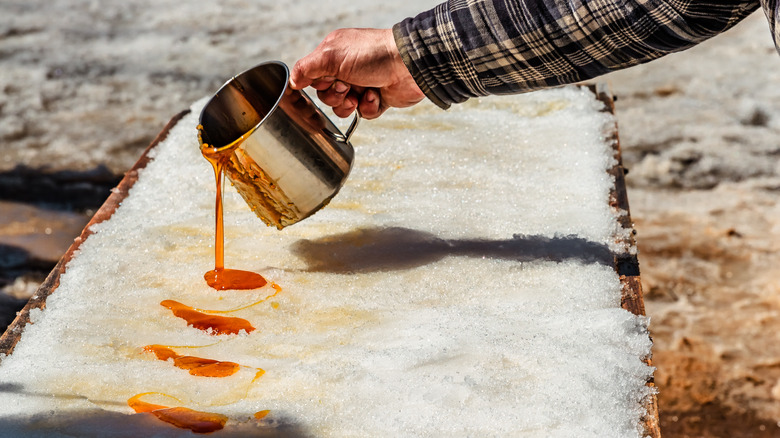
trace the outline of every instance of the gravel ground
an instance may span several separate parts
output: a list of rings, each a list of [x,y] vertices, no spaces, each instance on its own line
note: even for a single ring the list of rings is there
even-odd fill
[[[602,78],[618,97],[617,108],[625,164],[628,168],[629,197],[638,235],[643,282],[655,345],[662,427],[665,437],[780,437],[780,210],[780,86],[780,58],[772,45],[766,22],[759,12],[733,30],[691,50]],[[347,0],[282,2],[237,0],[189,2],[166,0],[95,1],[51,0],[44,6],[19,0],[0,0],[0,191],[21,174],[44,175],[65,171],[94,184],[95,175],[111,174],[119,178],[168,120],[195,100],[212,93],[226,78],[259,62],[276,58],[290,64],[315,46],[328,31],[341,26],[383,27],[436,2],[403,0],[387,4],[356,4]],[[6,280],[0,296],[0,313],[10,315],[62,252],[95,206],[49,205],[36,200],[37,214],[16,203],[0,203],[0,269],[27,258],[40,272]],[[31,186],[41,178],[23,180]]]

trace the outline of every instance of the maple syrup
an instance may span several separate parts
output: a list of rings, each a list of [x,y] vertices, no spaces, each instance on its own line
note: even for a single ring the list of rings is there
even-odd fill
[[[265,278],[255,272],[224,268],[223,186],[224,165],[232,156],[235,149],[243,141],[243,137],[223,148],[213,148],[201,141],[201,152],[213,167],[216,184],[215,223],[215,268],[205,273],[204,278],[209,286],[218,290],[242,290],[257,289],[269,284]],[[278,285],[271,283],[274,293],[258,302],[236,309],[224,311],[205,311],[191,307],[173,300],[164,300],[159,304],[171,310],[174,316],[184,319],[190,326],[216,335],[229,334],[237,334],[243,330],[249,333],[255,330],[249,321],[241,318],[216,315],[212,313],[226,313],[257,305],[275,296],[282,290]],[[140,398],[151,393],[143,393],[132,397],[127,401],[128,405],[138,413],[151,413],[161,420],[180,428],[188,429],[196,433],[208,433],[222,429],[229,418],[220,414],[197,411],[183,407],[171,407],[145,402]],[[238,372],[241,366],[235,363],[179,354],[170,347],[161,345],[147,345],[143,350],[152,353],[160,360],[165,361],[172,360],[174,366],[188,371],[191,375],[206,377],[228,377]],[[268,415],[270,411],[264,410],[253,414],[258,421]],[[258,368],[250,385],[262,376],[266,372]],[[199,137],[203,126],[198,126]]]
[[[220,414],[198,411],[183,407],[170,407],[141,401],[140,398],[151,393],[143,393],[131,397],[127,402],[130,407],[137,413],[150,413],[154,415],[159,419],[180,428],[188,429],[196,433],[209,433],[222,429],[229,418]]]
[[[259,274],[248,271],[224,268],[224,234],[223,211],[223,191],[224,163],[229,160],[233,152],[243,140],[242,138],[225,148],[213,148],[201,142],[201,151],[204,157],[209,161],[213,168],[216,182],[215,223],[215,269],[204,274],[204,278],[209,286],[218,290],[225,290],[229,289],[244,290],[257,289],[267,284],[267,280]],[[203,128],[199,126],[199,131]]]
[[[165,300],[160,303],[163,307],[170,309],[175,316],[184,319],[191,326],[197,329],[207,331],[211,330],[215,334],[219,335],[226,334],[238,334],[241,330],[245,330],[248,334],[256,329],[245,319],[234,317],[228,317],[208,314],[173,300]]]
[[[249,271],[219,268],[207,272],[204,277],[208,285],[213,288],[219,290],[226,290],[230,289],[237,290],[247,290],[260,288],[267,284],[267,280],[259,274]]]
[[[184,370],[188,370],[191,375],[206,377],[226,377],[235,374],[240,368],[239,363],[220,361],[185,355],[180,355],[170,348],[162,345],[149,345],[144,347],[144,351],[154,353],[159,360],[166,361],[173,358],[173,365]]]

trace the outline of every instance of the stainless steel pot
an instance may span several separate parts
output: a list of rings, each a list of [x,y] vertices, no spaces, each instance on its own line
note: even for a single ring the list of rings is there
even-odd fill
[[[289,88],[289,68],[283,63],[274,61],[258,65],[232,78],[207,102],[200,116],[199,137],[202,150],[212,156],[218,155],[226,175],[252,209],[266,224],[275,226],[280,229],[306,218],[328,203],[345,182],[352,166],[354,151],[349,141],[360,119],[358,112],[344,135],[304,92]]]

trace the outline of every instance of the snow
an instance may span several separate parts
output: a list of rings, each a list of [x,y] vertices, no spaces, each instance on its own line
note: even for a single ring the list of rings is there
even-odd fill
[[[607,132],[614,120],[586,88],[569,87],[525,96],[481,99],[452,109],[446,121],[430,102],[361,125],[355,134],[356,164],[344,188],[326,208],[303,222],[279,231],[263,226],[228,184],[226,188],[226,267],[258,271],[283,290],[275,296],[271,287],[249,292],[210,290],[201,275],[213,267],[213,172],[198,150],[195,126],[202,99],[158,147],[130,193],[110,220],[94,226],[42,311],[35,311],[14,353],[0,362],[0,436],[67,434],[91,436],[189,435],[145,414],[132,415],[125,401],[134,395],[152,391],[175,397],[178,405],[228,416],[228,425],[216,435],[290,431],[313,436],[550,436],[639,437],[647,380],[653,371],[640,360],[651,352],[646,320],[620,308],[620,282],[611,264],[617,232],[617,214],[607,203],[612,180],[605,171],[614,164]],[[228,314],[252,321],[256,332],[216,337],[188,326],[158,303],[168,298],[202,309],[227,310],[257,304]],[[142,351],[149,344],[171,345],[190,354],[242,364],[241,372],[226,378],[198,378]],[[268,409],[269,416],[255,421],[253,413]],[[258,368],[266,373],[254,381]]]

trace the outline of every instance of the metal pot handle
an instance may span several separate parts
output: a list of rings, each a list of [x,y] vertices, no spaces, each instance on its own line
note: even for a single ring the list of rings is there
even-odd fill
[[[347,130],[345,134],[333,134],[337,140],[345,143],[349,142],[352,135],[356,129],[362,117],[361,116],[358,110],[355,111],[355,116],[353,120]]]

